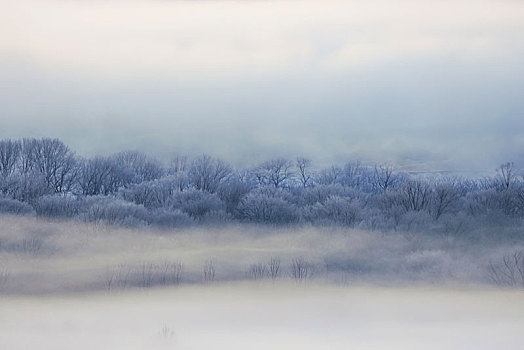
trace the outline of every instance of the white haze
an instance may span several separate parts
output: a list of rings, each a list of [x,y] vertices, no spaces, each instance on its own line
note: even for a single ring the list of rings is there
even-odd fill
[[[322,349],[513,349],[519,349],[524,342],[524,293],[516,289],[495,288],[490,280],[489,263],[501,263],[502,256],[523,248],[522,242],[501,238],[510,232],[475,232],[475,240],[464,232],[463,237],[437,236],[425,233],[376,232],[330,227],[273,228],[268,226],[230,225],[169,230],[132,229],[27,217],[0,216],[0,342],[5,349],[112,349]],[[281,261],[281,274],[276,278],[253,279],[250,269],[251,264],[266,263],[273,257]],[[183,266],[180,282],[161,284],[163,262],[180,262]],[[293,278],[291,264],[296,257],[312,263],[313,275],[303,279]],[[203,268],[210,260],[216,269],[216,279],[203,279]],[[148,266],[156,266],[149,278]]]
[[[211,261],[215,271],[214,282],[251,280],[255,278],[251,270],[252,265],[261,264],[267,266],[271,259],[277,259],[280,265],[277,280],[294,281],[292,265],[295,259],[302,259],[309,264],[311,275],[305,280],[334,284],[419,285],[493,285],[490,264],[499,265],[505,256],[524,249],[523,241],[512,239],[516,234],[510,229],[480,229],[451,236],[446,234],[438,235],[425,232],[404,232],[386,233],[355,229],[328,227],[280,227],[240,225],[222,225],[162,230],[143,228],[128,229],[92,224],[59,221],[55,222],[31,217],[13,217],[2,215],[0,221],[0,295],[51,294],[131,290],[135,289],[206,283],[203,274],[204,267]],[[181,264],[183,270],[178,281],[173,281],[170,266],[175,263]],[[108,282],[113,276],[112,285]]]
[[[524,3],[517,1],[228,1],[0,1],[0,137],[58,136],[81,154],[107,153],[124,149],[142,149],[166,159],[175,153],[211,153],[236,163],[258,161],[275,155],[292,156],[301,154],[312,157],[319,165],[350,158],[417,166],[424,169],[473,170],[492,169],[504,160],[522,161],[524,92]]]
[[[29,298],[11,297],[0,299],[1,318],[0,338],[5,349],[39,349],[43,347],[57,350],[76,349],[126,350],[145,349],[333,349],[387,349],[392,350],[429,349],[487,349],[520,349],[524,341],[524,297],[521,291],[451,290],[416,288],[391,288],[303,286],[279,284],[233,284],[224,286],[188,287],[143,293],[105,296],[101,295]]]

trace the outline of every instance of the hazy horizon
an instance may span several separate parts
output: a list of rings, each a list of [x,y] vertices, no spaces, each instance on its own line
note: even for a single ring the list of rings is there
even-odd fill
[[[326,2],[298,1],[137,1],[85,2],[5,0],[0,2],[0,138],[37,137],[58,137],[81,155],[105,154],[126,149],[139,149],[164,159],[173,155],[209,153],[235,163],[262,161],[273,156],[309,156],[319,167],[355,158],[370,162],[385,162],[421,170],[492,171],[504,161],[524,164],[524,126],[522,114],[524,103],[524,3],[515,1],[330,1]]]

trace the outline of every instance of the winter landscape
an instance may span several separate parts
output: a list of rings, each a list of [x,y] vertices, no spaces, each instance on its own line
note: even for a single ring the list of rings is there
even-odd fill
[[[112,1],[0,0],[0,349],[520,349],[524,344],[524,59],[524,5],[517,1],[357,1],[236,1],[118,0]]]

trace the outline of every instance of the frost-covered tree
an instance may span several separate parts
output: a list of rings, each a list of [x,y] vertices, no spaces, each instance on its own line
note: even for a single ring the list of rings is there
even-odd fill
[[[215,193],[221,184],[231,175],[232,171],[231,167],[225,162],[207,155],[202,155],[193,161],[189,170],[188,174],[190,182],[197,190],[205,191],[211,193]]]
[[[416,211],[427,210],[432,198],[432,193],[430,185],[426,182],[422,180],[411,180],[406,182],[398,189],[397,193],[400,197],[400,202],[406,211]]]
[[[297,177],[302,187],[305,188],[311,185],[312,185],[313,179],[313,175],[314,175],[311,168],[311,161],[308,159],[304,157],[298,157],[296,160],[295,165],[297,169],[297,172],[298,176]]]
[[[339,167],[335,166],[331,166],[331,167],[321,170],[318,176],[318,178],[317,182],[320,184],[324,185],[341,184],[341,180],[343,175],[343,170]]]
[[[73,152],[61,141],[57,139],[45,138],[40,139],[23,139],[21,143],[19,167],[20,173],[25,174],[33,174],[38,173],[42,175],[45,181],[47,187],[56,193],[69,191],[74,182],[77,172],[77,163]]]
[[[260,186],[272,186],[275,188],[281,188],[287,186],[290,181],[294,175],[292,162],[284,158],[276,158],[265,162],[256,167],[253,172]]]
[[[433,194],[431,200],[430,206],[430,210],[431,214],[436,221],[444,214],[452,210],[459,200],[465,193],[464,188],[460,186],[458,180],[454,178],[442,179],[433,185]]]
[[[131,184],[138,183],[145,181],[151,181],[159,178],[163,176],[164,172],[163,168],[159,161],[138,151],[125,151],[116,154],[111,157],[115,164],[116,168],[120,170],[118,174],[120,176],[119,185],[125,187]]]
[[[144,207],[152,209],[153,208],[163,208],[168,206],[171,202],[176,194],[181,191],[179,181],[176,175],[170,175],[156,180],[143,182],[141,183],[132,185],[128,188],[123,188],[120,193],[125,200],[134,202],[136,204],[144,205]]]
[[[381,192],[385,192],[393,186],[397,182],[397,178],[393,172],[393,167],[390,165],[376,165],[374,168],[373,175],[371,179],[374,190]]]
[[[300,220],[300,216],[296,207],[293,206],[289,201],[285,199],[285,194],[276,189],[270,187],[266,188],[257,189],[251,192],[244,197],[238,207],[238,217],[244,220],[258,223],[283,224],[295,223]]]
[[[236,172],[229,176],[219,187],[217,193],[226,206],[226,211],[231,214],[235,212],[239,204],[243,197],[251,191],[254,187],[246,173],[240,172]]]
[[[510,162],[506,162],[508,163],[503,164],[497,169],[500,182],[502,189],[505,190],[509,189],[512,184],[515,180],[514,167],[514,163]]]
[[[6,178],[14,174],[17,165],[19,161],[20,153],[21,149],[21,145],[20,141],[7,139],[5,140],[0,140],[0,177]]]
[[[297,158],[294,162],[281,158],[274,158],[248,170],[235,170],[222,160],[203,155],[191,161],[184,157],[177,157],[165,170],[157,160],[137,151],[125,151],[106,157],[98,156],[86,159],[77,158],[71,150],[59,140],[26,138],[21,140],[0,140],[0,196],[6,213],[32,213],[36,210],[37,215],[88,218],[121,224],[174,226],[202,222],[223,222],[234,219],[259,223],[284,224],[307,222],[317,225],[340,225],[382,230],[441,230],[445,232],[462,232],[464,225],[520,225],[524,216],[524,183],[513,163],[503,164],[492,177],[462,179],[432,175],[416,177],[400,172],[394,172],[391,165],[365,166],[358,162],[349,162],[342,168],[335,166],[316,172],[307,158]]]
[[[362,204],[355,199],[345,198],[334,195],[327,198],[326,200],[304,208],[303,212],[306,220],[315,224],[335,224],[345,226],[353,226],[358,222],[362,208]]]
[[[187,214],[191,217],[198,220],[202,220],[209,215],[224,215],[225,211],[225,206],[217,194],[194,189],[190,189],[186,191],[175,193],[170,203],[170,208],[178,209]]]
[[[80,167],[79,174],[77,178],[77,182],[82,194],[85,195],[92,195],[107,194],[106,188],[109,176],[112,169],[112,163],[106,158],[98,156],[94,158],[80,161]]]

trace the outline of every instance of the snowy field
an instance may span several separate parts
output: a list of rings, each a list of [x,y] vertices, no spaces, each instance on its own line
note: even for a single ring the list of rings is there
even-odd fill
[[[524,293],[516,291],[423,288],[335,287],[278,283],[262,283],[252,282],[128,292],[117,294],[84,294],[71,296],[9,297],[0,299],[0,337],[3,349],[236,349],[496,349],[520,349],[524,343]]]

